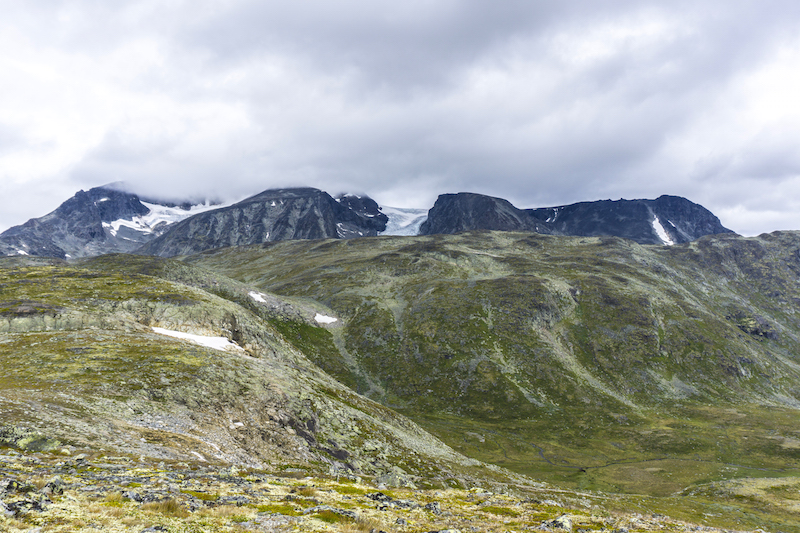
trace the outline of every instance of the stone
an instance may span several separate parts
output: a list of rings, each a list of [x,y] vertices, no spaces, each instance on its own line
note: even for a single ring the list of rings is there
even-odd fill
[[[126,491],[122,492],[122,496],[130,500],[138,502],[142,502],[143,500],[142,496],[137,492],[136,491],[128,490],[130,491]]]
[[[416,488],[407,475],[403,470],[397,467],[393,467],[391,470],[376,477],[376,483],[389,487],[397,487]]]
[[[4,502],[0,501],[0,514],[10,518],[15,516],[15,511],[11,510]]]
[[[572,522],[570,517],[566,515],[562,515],[554,519],[543,522],[542,526],[548,527],[555,530],[559,530],[572,531],[573,527]]]
[[[63,494],[65,485],[64,481],[62,480],[60,476],[55,476],[49,480],[41,490],[42,494],[55,495],[59,495]]]
[[[430,502],[424,506],[424,509],[429,511],[433,513],[435,515],[439,515],[442,513],[439,502]]]
[[[327,511],[356,520],[358,515],[353,511],[346,510],[335,508],[331,506],[327,505],[322,505],[309,508],[304,510],[303,514],[317,513]]]

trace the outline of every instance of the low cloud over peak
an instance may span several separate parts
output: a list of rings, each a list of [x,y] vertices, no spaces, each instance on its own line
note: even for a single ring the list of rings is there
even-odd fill
[[[364,190],[387,206],[430,207],[438,193],[468,190],[509,198],[516,206],[530,207],[604,198],[653,198],[665,193],[682,195],[708,207],[729,227],[745,235],[778,229],[799,229],[800,161],[792,141],[800,136],[800,107],[795,96],[800,88],[800,6],[792,2],[507,2],[495,7],[479,1],[447,2],[301,1],[283,5],[252,0],[107,4],[35,0],[8,7],[0,24],[0,42],[5,48],[0,89],[0,230],[42,214],[76,191],[123,179],[148,192],[239,197],[272,187],[308,185],[331,191]]]

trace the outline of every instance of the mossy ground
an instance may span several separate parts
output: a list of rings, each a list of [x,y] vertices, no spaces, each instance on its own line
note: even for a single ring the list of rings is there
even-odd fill
[[[380,530],[393,533],[456,529],[464,531],[506,532],[536,529],[554,518],[569,516],[575,530],[606,531],[623,528],[638,532],[654,531],[681,532],[697,530],[697,522],[685,522],[663,515],[665,505],[647,497],[622,497],[566,491],[543,487],[508,487],[501,491],[489,491],[483,488],[426,490],[398,489],[387,491],[366,480],[338,480],[332,477],[304,476],[300,480],[277,471],[249,470],[234,472],[220,466],[186,463],[148,463],[134,457],[93,455],[87,461],[61,454],[23,453],[0,449],[0,479],[15,480],[25,493],[8,489],[1,499],[11,506],[22,499],[45,501],[43,510],[22,511],[13,516],[0,515],[0,530],[17,533],[38,527],[44,532],[113,531],[138,531],[152,526],[175,532],[274,531],[361,531]],[[713,525],[739,529],[772,526],[770,522],[742,512],[705,518],[699,522],[710,533],[718,531]],[[781,500],[772,497],[775,487],[770,485],[751,493],[751,499],[770,505]],[[703,495],[693,495],[691,505],[696,513],[713,514],[722,507],[710,507]],[[63,491],[45,496],[40,491],[57,475],[63,484]],[[740,501],[733,496],[730,504]],[[778,487],[788,490],[788,483]]]
[[[0,364],[0,408],[6,421],[78,436],[72,446],[96,442],[113,449],[136,446],[147,454],[179,449],[214,456],[207,438],[236,450],[273,450],[257,460],[310,465],[321,475],[335,458],[352,461],[358,452],[363,468],[400,466],[422,487],[467,488],[479,478],[508,483],[514,476],[461,462],[390,408],[398,410],[462,453],[559,486],[576,501],[582,498],[605,513],[637,511],[648,520],[653,513],[737,529],[769,528],[786,532],[798,528],[796,495],[800,434],[796,432],[800,389],[800,310],[798,235],[780,234],[755,239],[711,238],[674,248],[641,247],[619,239],[561,239],[520,234],[475,233],[458,236],[285,243],[219,251],[177,261],[116,255],[76,263],[6,260],[0,266]],[[485,517],[501,518],[506,530],[522,529],[558,515],[548,502],[520,510],[523,500],[488,501]],[[245,353],[227,354],[155,335],[148,326],[157,324],[226,336],[245,347]],[[238,527],[268,510],[239,511],[220,504],[225,523],[195,513],[173,520],[196,521],[191,527]],[[343,509],[366,495],[341,482],[330,489]],[[315,306],[340,318],[329,330],[312,321]],[[190,492],[226,495],[211,484],[172,496],[206,502]],[[248,295],[251,289],[284,295],[260,306]],[[118,514],[132,506],[114,499],[97,506]],[[287,505],[285,501],[262,500],[258,506]],[[384,403],[380,407],[339,384]],[[424,527],[445,527],[445,522],[428,521]]]
[[[113,256],[84,261],[78,265],[13,263],[1,265],[0,298],[9,303],[0,322],[6,331],[0,334],[0,411],[4,423],[12,433],[23,427],[35,437],[11,435],[6,441],[20,447],[38,446],[38,437],[108,450],[134,450],[149,457],[219,459],[250,465],[316,461],[321,471],[333,468],[378,472],[390,470],[393,456],[409,476],[434,464],[467,462],[397,414],[352,392],[315,367],[303,352],[324,368],[324,350],[334,350],[329,331],[310,324],[307,312],[272,297],[270,305],[255,303],[247,286],[180,263],[162,260]],[[241,348],[222,351],[155,333],[151,325],[202,335],[225,336]],[[45,318],[36,310],[47,309]]]
[[[343,242],[291,242],[209,252],[186,260],[278,294],[320,301],[344,319],[339,333],[352,364],[335,376],[352,383],[360,372],[359,391],[401,411],[466,455],[570,487],[665,495],[696,485],[740,477],[798,476],[798,451],[785,444],[794,440],[800,402],[800,287],[795,280],[800,273],[799,234],[779,233],[754,239],[721,236],[673,247],[642,246],[617,238],[560,238],[512,233],[474,232],[451,236],[361,239]]]

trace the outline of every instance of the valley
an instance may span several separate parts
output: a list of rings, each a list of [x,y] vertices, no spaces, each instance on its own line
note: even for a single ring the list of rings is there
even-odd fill
[[[70,261],[14,256],[0,261],[1,444],[19,457],[54,465],[71,455],[126,457],[147,471],[241,468],[260,476],[274,476],[287,467],[301,469],[308,485],[357,476],[365,485],[358,490],[468,491],[476,487],[523,502],[539,490],[559,494],[572,515],[607,517],[588,529],[612,528],[635,515],[670,517],[673,530],[684,531],[692,524],[738,530],[796,531],[800,483],[798,412],[800,233],[782,232],[751,238],[723,234],[669,247],[641,245],[616,237],[562,237],[527,233],[478,231],[449,235],[287,241],[219,249],[173,259],[115,254]],[[567,511],[552,508],[516,525],[484,524],[480,530],[519,530],[558,518]],[[423,522],[383,525],[386,531],[425,531]],[[45,514],[19,513],[13,524],[43,523]],[[121,506],[137,517],[142,504],[123,499]],[[468,527],[467,515],[453,514],[452,527]],[[630,530],[665,529],[660,519]],[[303,521],[310,531],[327,525]],[[235,527],[223,518],[212,527]],[[241,523],[258,519],[245,512]]]

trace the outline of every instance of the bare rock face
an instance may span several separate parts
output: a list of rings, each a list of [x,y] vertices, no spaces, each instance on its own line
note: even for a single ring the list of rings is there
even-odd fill
[[[298,239],[346,239],[378,235],[386,231],[389,218],[372,198],[346,193],[335,197],[315,188],[292,188],[267,190],[227,207],[152,199],[143,200],[124,189],[124,184],[112,184],[77,193],[51,213],[0,233],[0,256],[28,255],[68,259],[123,252],[168,257],[193,254],[216,248]],[[419,235],[450,234],[473,230],[523,231],[564,236],[615,236],[630,239],[641,244],[674,244],[692,241],[705,235],[732,232],[722,226],[718,218],[702,206],[677,196],[662,196],[654,200],[605,200],[534,209],[519,209],[504,199],[473,193],[441,194],[420,228]]]
[[[540,233],[549,233],[547,225],[526,212],[515,207],[507,200],[479,194],[469,193],[441,194],[429,212],[428,218],[420,227],[420,235],[445,234],[453,234],[477,229],[486,230],[511,231],[534,231]]]
[[[141,253],[165,256],[193,253],[213,248],[292,239],[350,238],[375,235],[385,230],[388,218],[371,197],[348,194],[334,198],[322,191],[310,188],[268,190],[228,207],[207,210],[191,215],[192,203],[149,199],[143,200],[150,203],[173,208],[166,218],[151,215],[151,209],[135,194],[123,190],[124,184],[113,184],[77,193],[51,213],[10,229],[0,235],[0,256],[29,255],[65,259],[95,256],[110,253],[133,252],[144,246]],[[141,219],[149,214],[153,228]]]
[[[295,239],[317,239],[374,236],[384,229],[388,219],[378,209],[374,201],[365,197],[340,197],[339,202],[323,191],[311,188],[268,190],[228,207],[197,215],[176,224],[161,236],[141,248],[138,253],[167,257],[197,253],[209,249]]]
[[[388,220],[388,216],[381,212],[379,205],[372,198],[363,195],[343,194],[336,197],[336,201],[347,210],[338,212],[342,220],[338,236],[342,238],[365,236],[374,236],[381,232],[385,231]]]
[[[129,219],[147,214],[150,209],[142,204],[136,195],[106,187],[99,187],[84,191],[80,191],[52,212],[42,217],[33,219],[19,226],[15,226],[0,234],[0,252],[4,255],[26,255],[64,258],[69,257],[79,257],[103,253],[132,251],[143,243],[127,239],[116,239],[107,233],[102,224],[121,219]]]
[[[420,235],[451,234],[473,230],[530,231],[543,234],[567,236],[615,236],[629,239],[641,244],[673,244],[693,241],[705,235],[734,232],[722,226],[718,218],[705,208],[682,197],[664,195],[654,200],[608,200],[585,202],[562,206],[522,210],[515,207],[506,200],[472,193],[440,195],[429,214],[428,220],[421,226]]]

